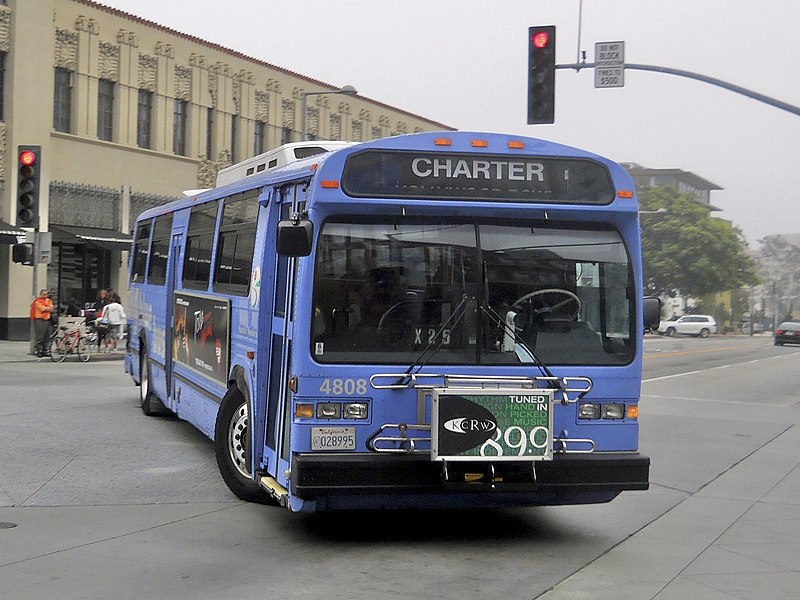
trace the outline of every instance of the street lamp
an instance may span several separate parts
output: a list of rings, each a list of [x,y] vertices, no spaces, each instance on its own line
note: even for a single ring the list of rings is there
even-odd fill
[[[300,127],[301,141],[306,141],[306,119],[307,97],[313,95],[336,94],[341,94],[350,96],[354,96],[359,92],[351,85],[346,85],[337,90],[314,91],[308,92],[301,92],[302,97],[300,121]]]

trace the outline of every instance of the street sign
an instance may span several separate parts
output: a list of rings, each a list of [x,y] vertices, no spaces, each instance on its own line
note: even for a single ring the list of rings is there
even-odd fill
[[[617,41],[615,42],[599,42],[595,43],[595,75],[594,88],[624,87],[624,41]]]
[[[36,262],[38,264],[50,264],[52,256],[52,232],[36,232],[37,240],[37,248],[38,254]]]

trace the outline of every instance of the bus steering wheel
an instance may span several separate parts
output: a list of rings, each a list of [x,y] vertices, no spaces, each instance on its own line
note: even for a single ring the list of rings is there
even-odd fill
[[[576,318],[580,311],[581,305],[580,299],[573,293],[567,290],[556,288],[549,288],[532,292],[524,295],[517,299],[511,306],[515,308],[521,308],[522,304],[538,296],[549,294],[558,294],[568,297],[557,304],[549,305],[545,304],[543,308],[533,310],[534,314],[538,314],[544,312],[554,312],[563,306],[571,302],[575,302],[575,309],[570,315],[570,319]]]

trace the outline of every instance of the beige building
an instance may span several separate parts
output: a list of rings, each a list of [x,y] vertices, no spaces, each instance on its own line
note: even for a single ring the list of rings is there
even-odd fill
[[[182,190],[212,187],[219,169],[289,142],[305,138],[362,141],[400,134],[453,128],[367,98],[341,93],[342,88],[298,74],[88,0],[0,0],[0,277],[0,339],[28,339],[28,313],[34,286],[50,288],[64,305],[70,297],[82,303],[94,299],[100,288],[112,287],[125,296],[130,225],[141,211],[180,196]],[[22,240],[17,212],[18,148],[22,145],[41,145],[39,216],[39,231],[51,233],[50,263],[34,268],[12,262],[12,243]],[[45,251],[46,236],[38,236]]]

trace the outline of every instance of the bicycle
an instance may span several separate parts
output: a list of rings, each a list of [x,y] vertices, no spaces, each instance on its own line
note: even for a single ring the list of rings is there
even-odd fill
[[[87,362],[91,356],[90,346],[87,342],[87,338],[81,332],[80,328],[70,329],[65,326],[60,326],[52,336],[50,344],[50,357],[53,362],[63,362],[68,354],[76,354],[81,362]]]

